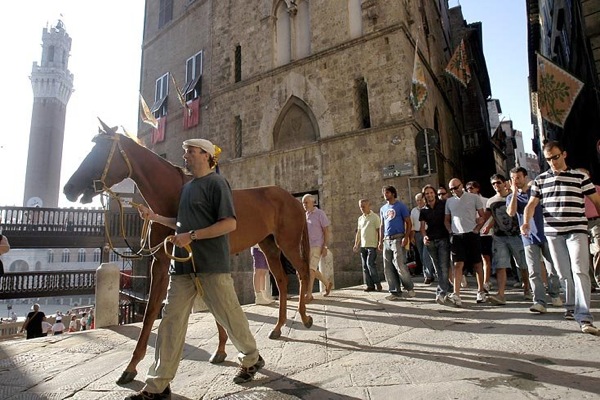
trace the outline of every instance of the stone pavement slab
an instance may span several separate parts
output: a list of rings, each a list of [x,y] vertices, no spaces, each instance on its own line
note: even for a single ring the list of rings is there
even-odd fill
[[[249,384],[238,385],[231,382],[237,368],[235,347],[227,345],[228,359],[218,366],[207,362],[217,344],[216,328],[212,316],[207,313],[191,314],[183,356],[177,375],[171,385],[174,399],[269,399],[349,399],[385,400],[395,398],[428,399],[432,398],[459,399],[592,399],[600,399],[600,336],[581,334],[576,322],[563,320],[563,308],[550,308],[547,314],[538,315],[528,311],[529,304],[518,290],[508,290],[507,306],[499,307],[475,303],[475,289],[465,289],[462,298],[465,307],[458,309],[434,303],[435,287],[416,284],[417,297],[396,302],[385,301],[386,292],[363,292],[360,286],[333,291],[330,297],[317,296],[307,309],[315,320],[312,329],[304,328],[296,310],[297,300],[288,301],[288,321],[279,340],[268,340],[268,334],[277,319],[277,305],[263,306],[248,305],[244,307],[266,365]],[[155,330],[151,335],[147,355],[138,367],[138,376],[132,383],[120,386],[115,383],[129,361],[140,329],[140,323],[31,340],[18,339],[0,342],[0,400],[43,399],[121,399],[143,387],[143,380],[154,353]],[[600,295],[592,294],[593,313],[599,318]]]

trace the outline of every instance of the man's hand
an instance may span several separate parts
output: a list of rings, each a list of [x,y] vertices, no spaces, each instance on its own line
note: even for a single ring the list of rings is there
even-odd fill
[[[138,211],[140,215],[141,218],[146,219],[155,220],[157,215],[149,208],[143,205],[139,205],[138,207]]]
[[[182,248],[186,246],[191,244],[192,240],[191,237],[191,233],[187,232],[184,233],[176,234],[175,234],[172,240],[172,243],[176,246],[180,248]]]
[[[353,248],[353,252],[356,252],[354,253],[358,252],[359,248],[359,245],[357,244],[355,244]]]
[[[401,243],[402,247],[407,248],[408,248],[410,241],[410,239],[406,234],[402,239]]]
[[[520,227],[521,234],[525,236],[529,236],[530,230],[530,228],[529,223],[523,223]]]
[[[509,179],[511,189],[514,195],[516,196],[517,192],[518,194],[518,189],[516,185],[516,183],[514,179]]]

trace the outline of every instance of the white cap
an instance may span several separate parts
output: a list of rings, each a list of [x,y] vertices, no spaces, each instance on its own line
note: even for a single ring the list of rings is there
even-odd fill
[[[209,140],[203,139],[189,139],[184,141],[182,146],[185,150],[188,147],[196,147],[200,148],[208,153],[212,156],[214,157],[215,153],[215,147]]]

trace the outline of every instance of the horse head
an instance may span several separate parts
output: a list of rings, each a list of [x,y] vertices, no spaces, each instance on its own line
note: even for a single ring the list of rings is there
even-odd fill
[[[92,140],[95,144],[91,151],[85,158],[81,164],[65,185],[63,191],[69,201],[75,202],[81,197],[80,201],[85,204],[90,203],[97,194],[130,176],[131,172],[131,167],[123,150],[122,150],[120,141],[125,137],[116,132],[117,128],[111,128],[99,119],[101,126],[99,132]]]

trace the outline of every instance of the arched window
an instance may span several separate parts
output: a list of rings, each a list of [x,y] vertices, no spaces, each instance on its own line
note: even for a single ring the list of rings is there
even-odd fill
[[[287,4],[284,0],[280,0],[275,9],[275,22],[276,26],[275,39],[275,61],[277,66],[283,65],[289,63],[291,59],[291,22],[289,17]]]
[[[78,251],[78,262],[86,262],[86,253],[84,249],[82,248],[81,247]]]
[[[297,9],[297,13],[293,19],[294,29],[293,41],[295,45],[295,54],[293,55],[294,59],[300,59],[309,56],[311,53],[311,40],[310,23],[309,4],[307,0],[297,0],[296,3]]]
[[[275,29],[274,35],[275,65],[278,66],[286,64],[293,60],[303,58],[311,54],[310,8],[308,0],[279,0],[276,4],[274,9]]]
[[[64,263],[66,263],[70,262],[70,250],[66,249],[63,249],[61,261]]]
[[[119,259],[119,257],[117,253],[113,251],[111,251],[110,256],[110,262],[117,262]]]
[[[319,136],[318,125],[313,113],[307,105],[302,100],[292,95],[282,110],[274,127],[273,138],[274,149],[284,149],[298,147],[316,141]]]
[[[99,263],[101,260],[101,250],[98,248],[94,250],[93,256],[93,260],[95,263]]]
[[[54,252],[53,250],[49,250],[48,253],[48,261],[49,265],[50,263],[54,263]]]

